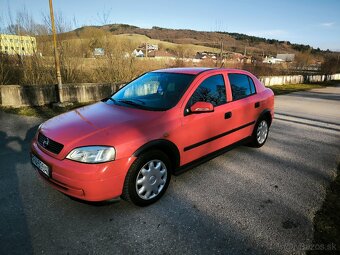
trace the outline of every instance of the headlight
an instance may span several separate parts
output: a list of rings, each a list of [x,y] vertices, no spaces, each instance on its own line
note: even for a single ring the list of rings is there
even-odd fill
[[[86,147],[81,147],[74,149],[68,154],[66,158],[72,160],[80,162],[89,163],[101,163],[114,160],[115,158],[115,150],[113,147],[99,146],[90,146]]]

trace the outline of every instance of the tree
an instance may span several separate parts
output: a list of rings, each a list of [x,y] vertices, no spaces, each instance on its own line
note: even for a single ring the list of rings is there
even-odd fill
[[[111,14],[112,8],[108,9],[104,7],[104,9],[99,13],[98,11],[97,16],[98,20],[101,25],[106,25],[110,23],[111,23]]]
[[[295,61],[297,66],[301,68],[303,68],[311,64],[312,64],[313,60],[310,49],[309,51],[301,52],[297,53],[295,57]]]
[[[324,57],[324,60],[321,66],[321,71],[325,74],[332,74],[339,73],[340,71],[340,53],[336,54],[338,55],[333,54],[329,54]]]
[[[61,12],[56,12],[54,13],[55,25],[57,34],[64,33],[69,31],[72,29],[72,25],[66,20]],[[42,12],[42,17],[44,24],[48,29],[49,27],[49,31],[50,35],[52,32],[51,27],[51,22],[49,14],[43,13]]]

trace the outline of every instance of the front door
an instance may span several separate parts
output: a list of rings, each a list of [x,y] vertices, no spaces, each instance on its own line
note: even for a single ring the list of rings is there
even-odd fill
[[[228,129],[228,119],[232,116],[228,116],[227,106],[226,91],[224,76],[221,74],[216,74],[204,78],[203,80],[194,91],[186,103],[185,109],[182,120],[181,137],[181,164],[185,164],[225,146],[223,137],[219,137]],[[214,112],[195,113],[191,113],[189,109],[196,102],[211,102],[214,106]]]

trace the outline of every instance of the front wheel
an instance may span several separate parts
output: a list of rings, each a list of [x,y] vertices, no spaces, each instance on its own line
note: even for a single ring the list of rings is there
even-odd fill
[[[252,141],[251,145],[258,148],[264,145],[267,139],[269,131],[269,125],[267,120],[265,119],[261,119],[256,123],[252,136]]]
[[[169,184],[171,177],[170,167],[171,165],[168,157],[162,151],[155,150],[149,151],[139,156],[136,160],[131,166],[128,172],[125,180],[122,198],[130,201],[139,206],[146,206],[151,204],[155,202],[163,196]]]

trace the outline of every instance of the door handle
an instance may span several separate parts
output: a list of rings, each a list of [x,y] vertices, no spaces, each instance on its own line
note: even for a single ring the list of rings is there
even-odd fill
[[[260,106],[260,102],[256,102],[255,104],[255,108],[258,108]]]
[[[227,119],[231,118],[232,116],[232,112],[229,112],[225,113],[225,114],[224,118]]]

